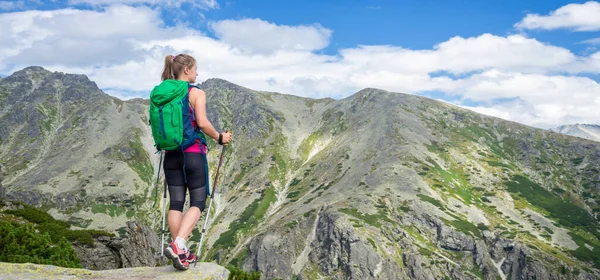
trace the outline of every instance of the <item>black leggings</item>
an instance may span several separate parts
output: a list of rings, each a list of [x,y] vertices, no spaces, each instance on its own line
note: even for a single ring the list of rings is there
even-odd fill
[[[205,203],[207,194],[206,185],[207,180],[206,176],[204,155],[197,153],[185,153],[185,175],[184,172],[184,153],[177,151],[170,151],[166,153],[164,161],[164,171],[168,187],[170,198],[170,205],[169,210],[174,210],[183,212],[187,189],[189,189],[190,195],[190,207],[198,207],[202,212],[205,208]],[[185,183],[187,179],[187,184]]]

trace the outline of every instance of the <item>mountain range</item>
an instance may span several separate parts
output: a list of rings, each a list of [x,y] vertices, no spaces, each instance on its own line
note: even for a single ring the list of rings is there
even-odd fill
[[[457,106],[419,96],[367,88],[343,99],[314,99],[249,89],[214,77],[198,85],[207,93],[207,115],[217,130],[231,129],[236,137],[226,151],[209,223],[207,243],[201,257],[208,261],[262,271],[265,278],[314,279],[322,276],[337,279],[594,279],[600,277],[600,224],[600,143],[475,113]],[[106,94],[85,76],[53,72],[34,66],[16,72],[0,81],[0,162],[4,175],[3,184],[7,197],[41,207],[57,218],[69,221],[75,227],[121,231],[127,220],[136,219],[159,231],[162,189],[155,184],[160,155],[154,149],[148,121],[148,99],[119,100]],[[209,175],[214,176],[221,147],[209,139]],[[197,228],[191,240],[199,241]]]
[[[564,125],[551,129],[553,131],[569,135],[596,141],[600,141],[600,125],[588,124],[575,124],[573,125]]]

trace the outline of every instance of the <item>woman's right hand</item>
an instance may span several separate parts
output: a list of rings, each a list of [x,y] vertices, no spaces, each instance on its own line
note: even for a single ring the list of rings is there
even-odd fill
[[[227,146],[230,141],[231,143],[232,137],[232,133],[230,131],[226,131],[228,132],[222,133],[222,141],[223,145]]]

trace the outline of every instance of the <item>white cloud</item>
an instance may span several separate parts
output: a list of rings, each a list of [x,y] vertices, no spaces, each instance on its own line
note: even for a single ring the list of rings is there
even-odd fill
[[[157,25],[161,20],[157,12],[145,7],[134,8],[120,5],[108,7],[103,12],[95,11],[68,9],[49,11],[28,11],[4,14],[0,14],[0,26],[5,26],[0,36],[0,66],[8,64],[19,64],[23,65],[40,64],[44,65],[57,64],[76,66],[95,65],[93,66],[116,65],[131,60],[137,60],[143,58],[147,51],[135,48],[135,42],[150,40],[156,38],[172,38],[183,35],[198,33],[191,30],[179,27],[163,28]]]
[[[598,111],[600,104],[600,84],[590,78],[573,76],[552,76],[537,74],[505,73],[491,71],[460,80],[453,84],[454,88],[449,88],[445,90],[454,94],[458,94],[465,98],[489,103],[488,106],[481,106],[472,108],[476,111],[515,121],[546,128],[565,123],[582,122],[600,123],[600,115]],[[507,99],[513,101],[505,102],[491,102],[497,99]]]
[[[527,14],[525,18],[514,26],[514,27],[525,29],[542,29],[549,30],[565,28],[572,29],[579,31],[593,31],[600,30],[600,3],[595,1],[589,1],[582,4],[569,4],[561,7],[545,16],[536,14]]]
[[[509,71],[516,70],[527,72],[546,72],[563,70],[576,60],[576,56],[566,49],[542,43],[534,39],[527,38],[522,35],[514,35],[503,37],[490,34],[483,34],[477,37],[464,38],[460,37],[454,37],[435,46],[430,50],[412,50],[399,47],[387,46],[362,46],[357,48],[341,50],[341,54],[354,65],[361,65],[365,67],[374,67],[396,72],[411,73],[429,73],[442,70],[457,74],[461,74],[495,68]]]
[[[281,50],[311,51],[321,49],[327,46],[332,32],[318,24],[294,26],[278,25],[264,21],[260,19],[245,19],[241,20],[225,20],[210,23],[210,27],[221,40],[241,50],[251,53],[270,53]]]
[[[175,7],[180,8],[184,4],[189,4],[194,7],[207,10],[210,9],[215,9],[219,7],[219,6],[216,0],[69,0],[68,4],[72,5],[85,4],[97,7],[108,6],[120,4],[127,5],[143,5],[160,6]]]
[[[476,106],[461,106],[463,107],[485,115],[493,116],[511,121],[515,121],[523,123],[534,123],[539,122],[540,116],[536,114],[535,107],[529,103],[519,98],[505,102],[499,103],[492,107]]]
[[[0,10],[9,10],[22,9],[26,6],[25,5],[24,1],[0,1]]]
[[[580,75],[587,73],[600,74],[600,51],[583,56],[574,54],[569,50],[520,35],[500,36],[489,34],[466,38],[456,37],[426,49],[409,49],[397,46],[360,46],[340,50],[335,56],[315,53],[329,44],[331,31],[318,25],[284,26],[256,19],[235,21],[231,20],[213,23],[212,27],[220,36],[216,40],[186,26],[165,27],[157,11],[147,7],[131,7],[119,5],[106,7],[98,12],[69,9],[53,11],[33,11],[0,14],[0,26],[10,26],[0,33],[0,73],[5,74],[32,64],[63,72],[85,74],[108,92],[121,97],[130,97],[131,92],[140,93],[140,97],[147,98],[152,87],[159,82],[165,55],[184,52],[193,55],[198,62],[199,82],[212,77],[218,77],[254,89],[280,92],[310,97],[345,97],[365,87],[372,87],[407,93],[439,91],[461,98],[480,102],[480,106],[472,107],[476,111],[540,127],[556,126],[572,120],[591,123],[600,123],[600,87],[596,81]],[[513,101],[499,103],[498,99]],[[250,30],[251,25],[259,31]]]
[[[589,44],[600,45],[600,38],[595,38],[593,39],[589,39],[581,42],[584,43]]]

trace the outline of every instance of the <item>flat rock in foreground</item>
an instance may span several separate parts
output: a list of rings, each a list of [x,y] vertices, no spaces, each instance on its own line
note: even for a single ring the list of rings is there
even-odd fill
[[[0,278],[4,279],[100,279],[191,279],[214,280],[228,279],[229,271],[223,267],[212,263],[198,263],[196,267],[191,265],[189,270],[185,271],[176,270],[173,266],[153,267],[142,267],[119,269],[94,271],[85,269],[79,269],[59,267],[50,265],[42,265],[27,263],[23,264],[19,263],[6,263],[0,262]]]

